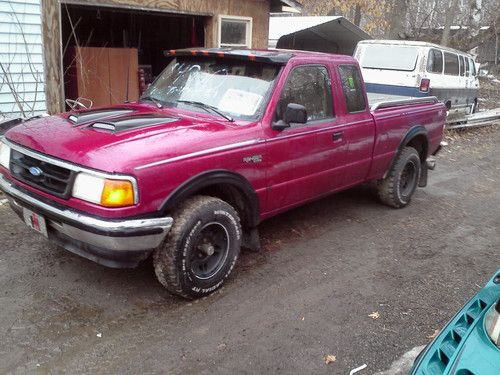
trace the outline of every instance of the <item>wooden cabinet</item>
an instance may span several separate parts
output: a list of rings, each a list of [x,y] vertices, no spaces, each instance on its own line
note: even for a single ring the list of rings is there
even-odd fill
[[[80,47],[68,50],[65,57],[65,64],[67,68],[65,74],[65,97],[71,99],[80,97],[92,100],[94,107],[123,103],[126,100],[134,101],[138,99],[139,95],[138,66],[138,50],[133,48],[112,48]]]

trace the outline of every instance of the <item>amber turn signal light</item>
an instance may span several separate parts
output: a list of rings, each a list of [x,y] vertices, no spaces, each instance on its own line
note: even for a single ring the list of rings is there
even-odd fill
[[[130,206],[134,204],[134,191],[132,183],[130,181],[116,180],[112,180],[106,179],[104,183],[104,187],[102,192],[101,201],[101,205],[107,207],[121,207]]]

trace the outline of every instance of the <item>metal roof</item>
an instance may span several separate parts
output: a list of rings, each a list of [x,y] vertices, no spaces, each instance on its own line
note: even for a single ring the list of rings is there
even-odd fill
[[[305,17],[289,16],[277,16],[270,17],[269,32],[269,47],[296,49],[352,55],[357,44],[360,40],[371,39],[371,36],[341,16],[327,16],[323,17],[309,16]]]

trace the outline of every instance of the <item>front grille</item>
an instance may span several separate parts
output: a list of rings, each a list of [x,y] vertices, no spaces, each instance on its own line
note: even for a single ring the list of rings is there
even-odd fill
[[[16,150],[11,150],[11,158],[10,171],[13,176],[19,180],[33,187],[62,198],[67,199],[70,197],[73,182],[75,175],[74,171],[35,158],[24,154]]]

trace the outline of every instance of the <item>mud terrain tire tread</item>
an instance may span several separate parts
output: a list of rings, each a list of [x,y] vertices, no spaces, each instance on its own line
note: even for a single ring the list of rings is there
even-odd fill
[[[421,163],[419,155],[415,148],[411,147],[404,147],[399,154],[395,162],[386,177],[377,183],[377,191],[380,201],[384,204],[394,208],[401,208],[406,206],[410,201],[413,194],[417,187],[421,172]],[[417,174],[414,186],[407,198],[405,200],[398,191],[399,187],[399,179],[401,172],[404,168],[409,160],[411,160],[412,158],[415,163],[417,168]]]
[[[158,280],[170,293],[175,294],[188,299],[194,299],[202,297],[211,293],[222,286],[223,282],[228,278],[239,255],[241,243],[241,226],[239,217],[235,209],[223,200],[214,197],[206,196],[194,196],[183,202],[173,214],[173,225],[162,244],[153,252],[153,263],[156,276]],[[226,212],[234,218],[236,235],[229,240],[234,241],[233,247],[228,256],[227,263],[231,263],[228,270],[225,264],[223,274],[218,286],[208,292],[196,292],[186,284],[187,273],[182,270],[182,260],[184,241],[189,234],[194,224],[201,215],[205,214],[213,210],[221,210]]]

